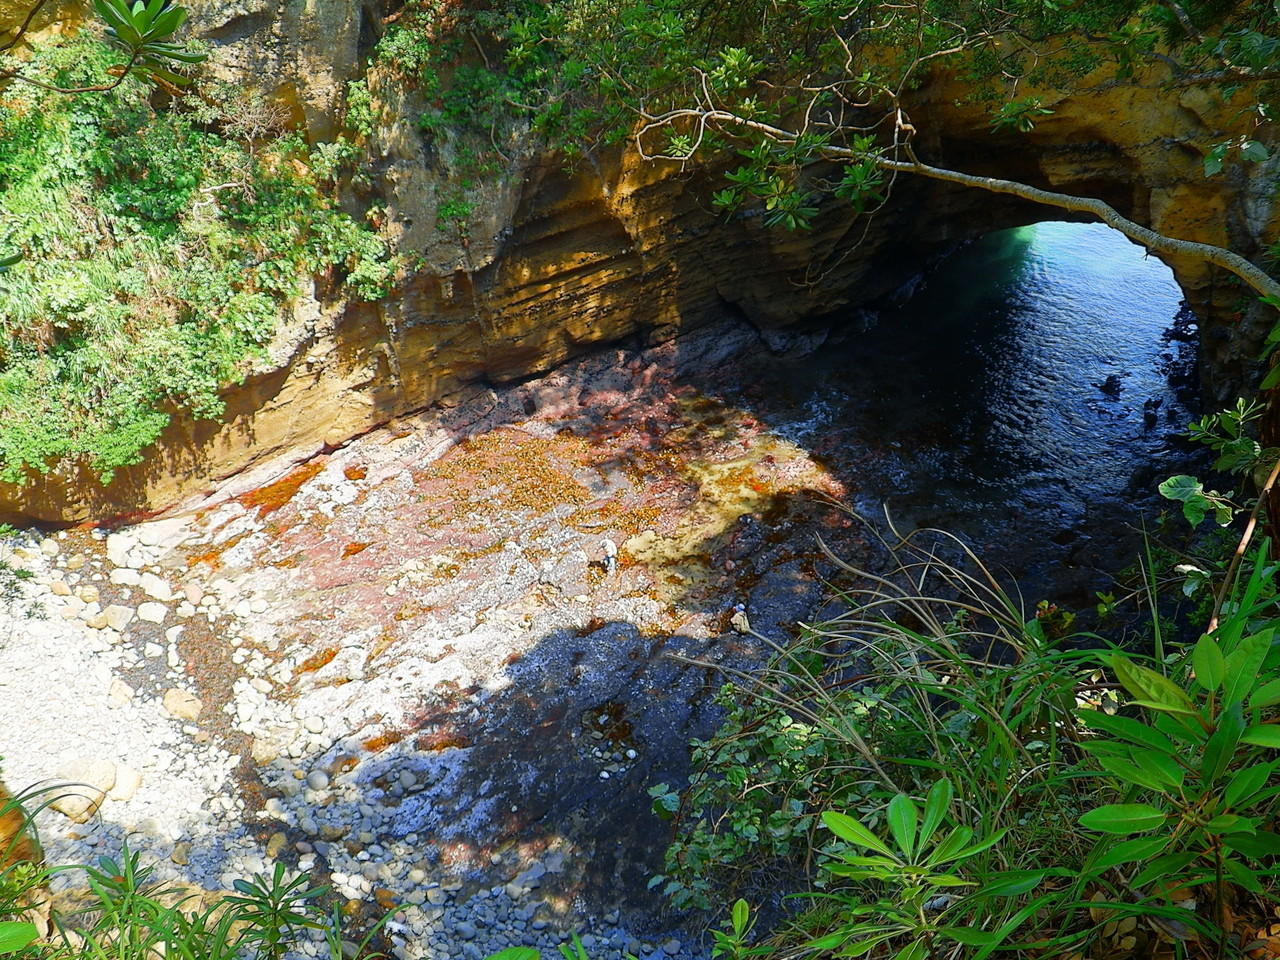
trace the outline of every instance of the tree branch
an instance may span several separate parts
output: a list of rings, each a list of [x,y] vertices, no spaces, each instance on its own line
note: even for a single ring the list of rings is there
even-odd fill
[[[909,161],[835,145],[823,146],[820,155],[833,160],[872,160],[882,169],[899,173],[911,173],[930,178],[1022,198],[1034,202],[1074,212],[1091,214],[1152,252],[1203,260],[1233,273],[1262,296],[1280,299],[1280,283],[1247,259],[1223,247],[1164,235],[1127,218],[1099,199],[1046,190],[1015,181],[974,175],[926,164],[915,158],[909,144],[905,144]],[[738,127],[756,132],[775,142],[787,144],[797,142],[798,133],[721,110],[682,109],[647,118],[635,137],[643,156],[647,156],[639,139],[648,131],[682,119],[695,121],[702,128],[710,124]]]

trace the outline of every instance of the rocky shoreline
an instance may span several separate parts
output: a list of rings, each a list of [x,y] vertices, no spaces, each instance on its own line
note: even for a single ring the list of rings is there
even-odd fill
[[[355,929],[391,911],[386,946],[400,958],[477,957],[518,943],[550,949],[578,930],[595,959],[699,955],[698,943],[645,887],[669,836],[648,808],[647,786],[686,775],[688,737],[711,730],[716,677],[664,654],[749,665],[764,656],[754,640],[729,628],[735,602],[747,602],[756,629],[782,640],[822,599],[815,529],[855,547],[848,519],[829,501],[842,487],[808,456],[755,418],[679,381],[692,369],[714,369],[760,347],[749,327],[732,325],[675,344],[597,355],[521,387],[481,392],[450,409],[395,424],[305,463],[239,478],[208,499],[136,525],[28,534],[6,541],[7,561],[33,575],[2,614],[0,733],[5,778],[14,789],[84,783],[37,818],[50,863],[82,863],[129,845],[160,879],[220,891],[281,861],[330,885]],[[622,545],[617,570],[606,569],[600,545],[606,537]]]

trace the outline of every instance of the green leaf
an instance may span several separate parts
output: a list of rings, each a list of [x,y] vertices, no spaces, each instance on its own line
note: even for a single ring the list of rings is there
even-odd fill
[[[1274,724],[1258,724],[1247,727],[1240,736],[1240,742],[1272,749],[1280,749],[1280,725]]]
[[[942,935],[967,946],[981,946],[996,942],[997,934],[993,931],[988,931],[970,927],[943,927],[938,930]]]
[[[1197,681],[1208,691],[1215,691],[1222,685],[1225,675],[1225,659],[1216,640],[1204,633],[1200,638],[1192,651],[1192,664],[1196,674]]]
[[[1228,144],[1224,143],[1216,146],[1206,154],[1203,160],[1204,172],[1206,177],[1213,176],[1220,172],[1222,168]]]
[[[1212,818],[1204,827],[1208,832],[1216,834],[1237,834],[1241,833],[1252,834],[1256,831],[1256,824],[1248,818],[1232,814],[1222,814]]]
[[[1241,147],[1241,158],[1247,161],[1255,163],[1262,162],[1268,159],[1269,153],[1266,147],[1260,142],[1253,140],[1247,140]]]
[[[930,863],[945,863],[955,858],[974,835],[972,828],[965,826],[957,826],[944,838],[930,854]]]
[[[1276,770],[1276,763],[1249,766],[1236,773],[1224,791],[1223,798],[1227,808],[1248,807],[1255,796],[1267,783],[1270,777]]]
[[[1280,836],[1273,832],[1264,830],[1259,830],[1252,834],[1235,834],[1223,837],[1223,843],[1228,847],[1256,860],[1260,860],[1271,857],[1280,856]]]
[[[1146,861],[1162,853],[1172,840],[1172,836],[1140,838],[1115,843],[1109,840],[1100,841],[1094,851],[1096,858],[1091,857],[1087,868],[1092,872],[1097,873],[1122,864],[1139,861]]]
[[[1184,517],[1192,527],[1197,527],[1205,518],[1209,505],[1208,499],[1204,494],[1204,487],[1196,478],[1186,475],[1178,475],[1169,478],[1158,485],[1159,492],[1168,499],[1182,502]]]
[[[1162,674],[1134,662],[1125,654],[1113,654],[1108,660],[1117,677],[1127,690],[1140,700],[1162,705],[1167,709],[1172,707],[1174,712],[1181,711],[1194,713],[1190,699],[1182,689]]]
[[[1171,877],[1179,877],[1188,866],[1197,859],[1198,854],[1193,852],[1181,852],[1183,853],[1167,854],[1149,862],[1130,883],[1130,888],[1139,888],[1156,881]]]
[[[1259,670],[1270,649],[1273,632],[1269,630],[1245,638],[1225,659],[1226,678],[1223,690],[1223,703],[1228,704],[1242,702],[1253,689],[1258,677]]]
[[[886,810],[886,820],[897,845],[904,854],[907,860],[913,859],[915,854],[916,835],[919,819],[919,810],[909,797],[904,794],[898,794],[890,800]]]
[[[1169,792],[1176,792],[1181,788],[1185,778],[1186,771],[1171,755],[1151,750],[1133,750],[1132,755],[1135,763],[1155,781],[1161,785],[1156,788]]]
[[[1163,777],[1156,775],[1139,767],[1130,761],[1117,757],[1101,757],[1097,760],[1102,768],[1125,783],[1158,791],[1166,790],[1167,784]]]
[[[503,950],[486,958],[486,960],[540,960],[540,953],[537,949],[528,947],[511,947]]]
[[[898,862],[898,858],[894,854],[879,838],[861,823],[846,815],[826,810],[822,815],[823,823],[836,835],[848,842],[874,850]]]
[[[1116,804],[1106,805],[1087,812],[1079,818],[1079,822],[1086,828],[1109,834],[1122,835],[1155,829],[1166,822],[1167,814],[1150,805],[1137,803],[1135,804]]]
[[[1118,738],[1142,746],[1151,747],[1158,751],[1171,755],[1176,753],[1177,749],[1171,739],[1163,733],[1146,724],[1128,717],[1108,715],[1099,710],[1089,709],[1080,709],[1077,713],[1082,722],[1092,729],[1100,730]],[[1082,744],[1087,748],[1090,744]]]
[[[1262,390],[1268,390],[1280,385],[1280,363],[1270,369],[1261,383],[1259,389]]]
[[[745,900],[740,898],[734,904],[731,915],[732,927],[735,932],[741,933],[746,930],[749,918],[750,909],[748,904]]]
[[[1264,890],[1255,872],[1234,859],[1227,859],[1224,863],[1225,870],[1237,884],[1252,893],[1262,894]]]
[[[1011,871],[994,879],[968,896],[975,897],[1018,896],[1029,892],[1039,885],[1047,874],[1045,870],[1038,871]]]
[[[37,928],[34,924],[23,921],[2,921],[0,925],[0,954],[14,953],[25,948],[37,939],[39,933]]]
[[[928,844],[939,826],[948,813],[954,794],[950,781],[945,776],[934,783],[926,796],[923,819],[919,834],[921,847]]]
[[[1280,678],[1268,682],[1257,688],[1249,699],[1249,706],[1254,709],[1260,709],[1280,703]]]
[[[1204,784],[1212,784],[1219,780],[1231,765],[1242,734],[1245,728],[1242,706],[1239,702],[1232,702],[1218,717],[1218,727],[1205,743],[1200,768],[1200,774]]]

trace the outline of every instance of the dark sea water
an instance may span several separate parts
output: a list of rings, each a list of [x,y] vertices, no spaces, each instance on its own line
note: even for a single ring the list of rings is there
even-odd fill
[[[962,534],[991,560],[1050,585],[1067,569],[1090,567],[1089,575],[1122,559],[1164,505],[1154,488],[1163,477],[1192,467],[1193,455],[1178,435],[1195,415],[1197,329],[1168,268],[1104,225],[1050,222],[988,235],[945,260],[903,304],[851,324],[803,361],[777,364],[747,393],[763,404],[773,430],[822,456],[849,488],[851,503],[866,516],[889,512],[908,526],[937,526]]]

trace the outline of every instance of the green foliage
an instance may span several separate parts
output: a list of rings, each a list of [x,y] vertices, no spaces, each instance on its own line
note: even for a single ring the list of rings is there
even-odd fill
[[[818,863],[810,917],[774,934],[774,949],[886,955],[907,960],[946,955],[985,958],[993,949],[1086,954],[1116,916],[1224,944],[1231,932],[1226,905],[1239,902],[1236,887],[1274,903],[1280,840],[1272,818],[1280,783],[1280,646],[1276,644],[1276,567],[1264,542],[1240,568],[1216,629],[1188,648],[1149,659],[1114,645],[1100,654],[1058,651],[1045,615],[1022,622],[988,577],[938,562],[936,549],[896,544],[913,587],[863,591],[855,613],[810,630],[814,635],[783,651],[749,696],[737,695],[742,711],[708,744],[695,744],[716,767],[695,777],[684,797],[664,788],[653,791],[658,812],[676,820],[674,850],[705,873],[705,885],[681,876],[667,891],[687,902],[716,903],[725,865],[740,865],[769,839],[759,825],[768,810],[796,820],[794,849]],[[800,804],[787,806],[789,744],[768,738],[769,716],[801,717],[815,740],[832,740],[802,771],[810,780]],[[722,803],[719,832],[738,832],[737,845],[716,840],[688,822]],[[915,591],[929,571],[958,589],[957,600],[926,599]],[[879,700],[872,714],[851,712],[850,676]],[[1170,902],[1170,891],[1197,890],[1198,912]],[[835,840],[825,843],[811,831],[818,813]],[[1113,684],[1133,698],[1123,705],[1108,689]],[[755,816],[737,816],[732,806],[757,806]],[[889,726],[872,723],[875,712],[896,718]],[[884,670],[870,669],[866,657],[878,658]],[[701,862],[688,854],[701,844]]]
[[[1235,408],[1209,415],[1189,425],[1187,437],[1211,448],[1217,455],[1213,469],[1247,477],[1259,488],[1263,486],[1280,452],[1274,448],[1264,449],[1253,435],[1252,424],[1261,417],[1264,407],[1259,401],[1238,399]],[[1159,492],[1168,499],[1182,502],[1184,517],[1195,528],[1211,511],[1220,525],[1227,525],[1241,507],[1231,501],[1232,492],[1222,494],[1205,488],[1199,480],[1191,476],[1179,475],[1167,479],[1159,485]]]
[[[144,83],[127,78],[111,92],[75,98],[25,85],[11,85],[0,94],[0,201],[9,243],[24,255],[0,281],[0,479],[21,482],[31,470],[45,471],[63,460],[84,461],[106,481],[118,467],[138,462],[179,408],[203,418],[222,413],[221,388],[245,375],[270,341],[279,315],[312,274],[344,275],[351,294],[374,299],[386,291],[395,270],[382,240],[340,211],[300,140],[280,136],[279,123],[255,96],[213,87],[209,103],[185,112],[153,109]],[[116,55],[90,40],[37,49],[31,68],[71,86],[101,73]]]
[[[1213,513],[1216,521],[1222,527],[1230,523],[1235,513],[1235,507],[1229,499],[1232,493],[1221,494],[1216,491],[1205,489],[1203,483],[1190,475],[1176,475],[1161,482],[1158,486],[1159,493],[1168,499],[1182,503],[1183,514],[1192,527],[1198,526],[1209,513]]]
[[[1143,665],[1133,655],[1116,651],[1103,658],[1133,700],[1123,715],[1081,710],[1081,719],[1099,735],[1081,744],[1111,778],[1124,801],[1098,807],[1079,817],[1082,826],[1104,834],[1090,858],[1089,869],[1094,875],[1124,864],[1138,862],[1140,869],[1129,881],[1129,890],[1152,890],[1140,903],[1161,904],[1160,890],[1207,886],[1214,907],[1219,939],[1230,935],[1224,918],[1233,882],[1253,894],[1275,897],[1264,882],[1275,876],[1274,859],[1280,852],[1280,836],[1272,828],[1272,810],[1278,794],[1280,735],[1276,707],[1280,702],[1280,648],[1272,648],[1276,629],[1273,566],[1266,561],[1266,543],[1259,547],[1248,580],[1237,586],[1227,617],[1212,634],[1206,634],[1166,673]],[[1150,834],[1117,844],[1111,837]]]
[[[1006,923],[997,930],[983,929],[989,899],[1021,896],[1034,890],[1050,871],[1001,871],[985,874],[981,885],[960,875],[964,868],[1004,839],[1007,830],[976,839],[974,828],[956,821],[953,814],[954,791],[950,781],[943,776],[931,786],[921,808],[906,794],[897,794],[887,803],[884,819],[889,831],[884,840],[859,820],[829,810],[822,817],[828,829],[850,847],[825,868],[828,873],[872,890],[873,902],[861,889],[828,894],[827,898],[838,901],[847,920],[836,929],[805,945],[817,950],[839,950],[842,955],[862,955],[885,943],[901,944],[896,956],[902,960],[917,960],[957,946],[982,947],[984,953],[997,947],[1016,930],[1018,923]]]
[[[1009,836],[999,851],[984,847],[972,868],[982,873],[1028,869],[1039,851],[1052,849],[1060,864],[1083,864],[1085,851],[1059,811],[1087,807],[1078,782],[1063,775],[1073,750],[1075,687],[1098,668],[1082,653],[1060,648],[1068,618],[1024,617],[970,553],[972,571],[948,566],[932,558],[939,544],[925,533],[889,546],[899,575],[864,579],[877,585],[848,595],[853,608],[846,616],[812,627],[780,653],[749,688],[727,687],[719,699],[730,711],[714,738],[693,743],[695,774],[683,792],[662,784],[650,790],[657,813],[673,821],[674,835],[662,875],[654,880],[679,905],[709,905],[723,888],[741,889],[755,871],[781,872],[788,861],[813,863],[813,851],[843,855],[820,837],[821,813],[832,808],[858,818],[870,830],[885,824],[888,796],[926,794],[941,777],[950,781],[967,806],[966,823],[983,836]],[[931,578],[972,590],[959,600],[927,595],[920,589]],[[805,871],[790,868],[800,885]]]
[[[122,77],[128,75],[152,82],[164,83],[174,86],[185,86],[191,82],[190,78],[174,72],[171,68],[176,65],[194,65],[206,59],[205,55],[173,42],[169,39],[186,20],[186,11],[181,7],[162,0],[94,0],[95,11],[106,25],[106,37],[129,54],[129,61],[117,74]]]
[[[1037,118],[1052,115],[1054,111],[1041,105],[1043,100],[1038,97],[1027,97],[1019,100],[1006,102],[993,112],[991,123],[992,128],[996,130],[1011,128],[1019,132],[1025,133],[1033,131]]]
[[[329,960],[342,960],[346,947],[339,909],[325,914],[316,901],[328,889],[311,887],[305,875],[291,875],[282,863],[270,874],[235,882],[236,893],[206,905],[199,897],[153,882],[151,867],[141,867],[138,856],[126,848],[119,857],[102,856],[93,864],[49,868],[22,861],[0,871],[0,954],[19,953],[30,960],[153,960],[156,956],[187,960],[274,960],[297,948],[297,933],[304,928],[324,931]],[[53,933],[38,940],[36,927],[23,917],[40,905],[43,891],[53,874],[80,873],[89,895],[74,914],[55,914]],[[367,947],[387,918],[382,919],[356,944],[358,956],[367,956]],[[48,790],[19,799],[26,805],[43,806],[52,800]]]

